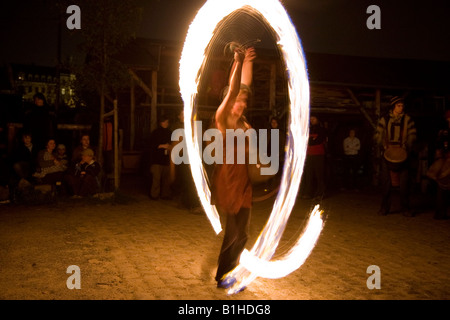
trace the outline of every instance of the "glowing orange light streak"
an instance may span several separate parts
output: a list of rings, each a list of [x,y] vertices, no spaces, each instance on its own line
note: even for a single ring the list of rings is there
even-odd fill
[[[197,128],[192,126],[192,116],[197,90],[200,80],[202,67],[206,60],[205,51],[213,36],[217,24],[229,14],[246,6],[250,6],[262,15],[278,36],[278,45],[287,69],[290,106],[289,130],[284,168],[278,193],[270,216],[258,239],[252,249],[241,254],[241,264],[226,276],[227,278],[236,280],[228,292],[233,294],[246,286],[258,276],[273,278],[286,275],[300,267],[313,248],[321,232],[323,224],[318,206],[312,213],[305,231],[286,256],[276,261],[270,261],[275,252],[295,202],[305,161],[309,123],[309,85],[304,57],[297,33],[281,3],[276,0],[208,0],[199,11],[188,31],[180,62],[180,90],[184,102],[185,132],[189,161],[198,194],[207,215],[216,233],[221,231],[220,219],[216,207],[210,204],[211,194],[201,160],[201,150],[199,150]]]

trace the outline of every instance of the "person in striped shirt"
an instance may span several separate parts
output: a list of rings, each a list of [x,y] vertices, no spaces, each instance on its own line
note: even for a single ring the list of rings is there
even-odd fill
[[[379,212],[380,215],[386,215],[390,212],[391,206],[391,195],[393,185],[399,185],[401,202],[401,212],[406,216],[413,216],[410,206],[409,191],[409,163],[411,152],[413,145],[416,140],[417,133],[414,121],[409,115],[405,113],[405,103],[403,98],[396,96],[391,99],[390,110],[385,116],[381,117],[378,123],[374,138],[376,144],[381,148],[380,181],[382,192],[382,197],[381,206]],[[393,163],[387,156],[389,148],[398,148],[396,153],[405,155],[404,161]]]

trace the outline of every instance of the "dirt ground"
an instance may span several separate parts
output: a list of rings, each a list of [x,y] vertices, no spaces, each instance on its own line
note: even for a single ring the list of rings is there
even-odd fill
[[[244,291],[235,295],[229,295],[215,286],[214,276],[222,235],[216,235],[205,215],[180,209],[171,201],[153,201],[148,198],[144,180],[123,179],[121,193],[113,200],[59,200],[49,204],[20,205],[0,204],[0,299],[42,300],[143,300],[348,300],[425,300],[436,299],[445,300],[450,297],[450,220],[433,220],[433,200],[419,194],[412,199],[418,214],[414,217],[405,217],[395,212],[386,216],[378,216],[379,194],[371,190],[356,192],[336,192],[322,201],[321,207],[327,214],[325,226],[317,244],[312,253],[301,268],[282,279],[257,279]],[[308,200],[298,200],[277,253],[286,252],[302,230],[306,215],[314,204]],[[273,199],[256,203],[252,212],[251,238],[247,248],[252,246],[268,216]],[[66,281],[72,275],[66,272],[71,264],[80,267],[80,289],[68,289]],[[381,289],[367,288],[367,280],[371,275],[366,269],[373,264],[379,267]]]

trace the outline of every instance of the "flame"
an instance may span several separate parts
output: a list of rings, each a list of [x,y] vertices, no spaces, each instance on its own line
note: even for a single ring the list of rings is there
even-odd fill
[[[203,64],[206,62],[205,51],[213,36],[217,24],[229,14],[244,7],[249,6],[260,13],[278,36],[278,46],[285,62],[288,76],[288,89],[290,101],[290,116],[288,126],[288,135],[284,168],[279,189],[270,217],[253,247],[250,251],[245,250],[241,256],[240,264],[226,276],[234,283],[228,292],[235,294],[259,276],[270,278],[282,277],[299,268],[312,250],[321,232],[323,224],[318,206],[312,211],[305,231],[286,256],[277,261],[270,261],[275,252],[286,225],[296,199],[305,160],[309,126],[309,85],[304,56],[296,30],[284,8],[278,0],[208,0],[199,11],[188,30],[180,62],[180,91],[184,102],[185,132],[188,155],[193,177],[200,200],[217,235],[222,230],[219,215],[215,206],[211,205],[211,194],[201,158],[201,151],[198,142],[199,138],[196,127],[192,128],[193,111]]]
[[[240,258],[240,264],[248,270],[258,277],[269,278],[274,279],[284,277],[297,269],[304,263],[314,247],[323,227],[323,222],[321,218],[322,211],[320,211],[317,204],[310,216],[304,233],[299,238],[296,243],[287,254],[275,261],[269,261],[258,258],[245,249]]]

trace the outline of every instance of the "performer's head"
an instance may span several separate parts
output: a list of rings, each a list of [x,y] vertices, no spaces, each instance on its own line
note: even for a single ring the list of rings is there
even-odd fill
[[[279,121],[277,117],[272,117],[270,123],[271,130],[272,129],[278,129],[279,125]]]
[[[232,109],[232,113],[239,116],[243,116],[244,112],[248,105],[250,97],[251,97],[251,90],[249,86],[245,84],[241,83],[240,88],[240,90]],[[222,99],[224,99],[228,92],[229,88],[229,86],[228,86],[223,89]]]
[[[90,135],[86,133],[84,135],[83,133],[80,139],[80,143],[83,149],[87,149],[90,145]]]
[[[354,136],[355,138],[356,134],[355,128],[354,130],[353,128],[349,130],[349,137],[353,138]]]
[[[159,120],[159,124],[162,128],[167,129],[169,126],[169,117],[166,115],[162,115],[158,118]]]
[[[319,121],[318,117],[314,115],[311,115],[310,118],[310,124],[311,126],[315,126],[320,124]]]
[[[391,99],[391,109],[394,114],[402,114],[404,110],[404,99],[398,96],[396,96]]]
[[[92,149],[88,148],[84,150],[83,150],[81,154],[82,160],[82,162],[86,163],[90,163],[93,159],[94,157],[94,153]]]
[[[41,107],[46,105],[46,100],[44,94],[40,92],[37,92],[33,97],[33,101],[36,106]]]
[[[30,132],[27,131],[22,133],[22,140],[25,146],[30,147],[28,146],[32,146],[32,136]]]

